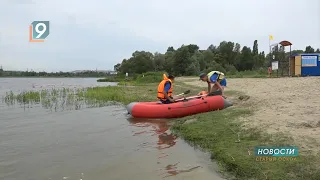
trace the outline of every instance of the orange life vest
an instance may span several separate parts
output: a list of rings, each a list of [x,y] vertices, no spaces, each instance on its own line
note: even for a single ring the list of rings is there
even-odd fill
[[[164,91],[166,81],[167,83],[168,81],[171,85],[171,86],[168,92],[167,93],[170,98],[172,95],[173,88],[173,84],[171,80],[168,78],[167,77],[164,73],[163,75],[163,79],[158,86],[158,91],[157,98],[159,99],[166,100],[166,99],[163,93]]]

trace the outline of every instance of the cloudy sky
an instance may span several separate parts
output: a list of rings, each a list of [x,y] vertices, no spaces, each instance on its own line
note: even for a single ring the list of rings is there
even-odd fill
[[[274,41],[288,40],[293,43],[293,49],[301,49],[308,45],[315,47],[320,47],[320,5],[319,0],[270,0],[266,1],[250,0],[193,0],[91,0],[0,0],[0,64],[6,70],[21,70],[32,69],[36,71],[66,71],[84,69],[112,69],[115,64],[130,56],[136,50],[145,50],[153,52],[165,52],[168,46],[178,47],[184,44],[198,44],[201,49],[205,49],[211,44],[218,45],[220,41],[228,40],[252,47],[253,41],[257,38],[259,45],[259,50],[268,50],[268,34],[274,35]],[[28,27],[34,20],[50,20],[50,34],[45,43],[28,43]]]

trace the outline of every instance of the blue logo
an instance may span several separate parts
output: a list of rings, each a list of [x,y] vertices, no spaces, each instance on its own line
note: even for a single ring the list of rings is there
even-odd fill
[[[260,146],[256,146],[254,150],[256,156],[264,156],[281,157],[291,157],[298,156],[298,147],[294,146],[282,146],[276,147]]]
[[[50,28],[49,21],[33,21],[30,26],[29,29],[29,42],[44,42],[44,41],[49,35],[49,30]]]

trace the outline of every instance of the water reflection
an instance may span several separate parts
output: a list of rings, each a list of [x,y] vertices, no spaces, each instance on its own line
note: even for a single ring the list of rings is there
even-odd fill
[[[189,168],[190,169],[183,170],[179,170],[178,171],[177,166],[179,163],[175,163],[177,164],[171,164],[166,166],[167,173],[170,174],[165,176],[164,177],[164,178],[177,175],[181,173],[190,172],[198,168],[201,168],[201,166],[197,166]]]
[[[135,131],[133,132],[133,136],[135,136],[143,134],[150,134],[150,136],[157,136],[156,148],[161,151],[158,155],[158,160],[157,164],[160,164],[160,159],[169,157],[169,155],[163,151],[176,145],[177,139],[177,137],[169,131],[170,126],[167,120],[161,119],[147,119],[129,118],[128,120],[132,126],[143,128],[145,130],[139,131]],[[201,168],[201,166],[197,166],[191,167],[187,169],[181,169],[179,170],[177,165],[180,163],[178,162],[174,164],[169,164],[159,170],[165,170],[165,174],[161,173],[164,179],[171,176],[175,176],[181,173],[190,172],[198,168]],[[146,148],[150,147],[150,142],[145,142],[140,145],[140,147]]]
[[[157,149],[160,150],[166,149],[171,147],[175,145],[177,137],[171,133],[169,131],[170,126],[167,121],[168,120],[158,119],[145,119],[131,118],[129,119],[128,119],[131,124],[132,125],[136,127],[142,127],[147,128],[142,131],[136,132],[132,135],[147,134],[151,134],[151,136],[158,136]]]
[[[158,136],[159,140],[158,143],[159,147],[158,148],[159,150],[169,148],[175,145],[176,143],[176,139],[177,137],[172,134],[164,133]],[[161,146],[163,145],[168,145],[166,146]]]

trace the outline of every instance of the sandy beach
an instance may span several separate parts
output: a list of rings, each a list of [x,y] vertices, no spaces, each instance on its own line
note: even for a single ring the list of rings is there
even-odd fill
[[[320,149],[320,77],[309,77],[291,78],[243,78],[227,79],[227,90],[240,91],[251,97],[245,101],[236,100],[240,97],[229,97],[235,104],[235,106],[242,106],[254,109],[254,114],[247,118],[239,119],[244,122],[244,127],[252,127],[261,129],[261,131],[273,134],[278,133],[283,133],[293,138],[296,145],[304,152],[308,151],[316,154]],[[186,83],[187,84],[203,87],[203,90],[206,90],[207,84],[198,80],[198,78],[179,78],[178,80]]]

